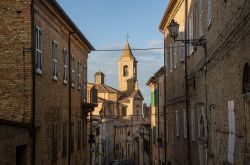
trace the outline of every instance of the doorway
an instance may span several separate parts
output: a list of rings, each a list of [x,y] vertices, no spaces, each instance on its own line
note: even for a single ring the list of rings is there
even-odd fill
[[[27,146],[25,145],[20,145],[22,146],[17,146],[16,149],[16,165],[26,165],[27,163]]]

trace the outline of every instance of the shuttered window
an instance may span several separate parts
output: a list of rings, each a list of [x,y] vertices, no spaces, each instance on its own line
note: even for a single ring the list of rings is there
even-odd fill
[[[176,136],[179,137],[179,115],[177,110],[176,113]]]
[[[184,133],[184,139],[187,139],[187,119],[186,121],[187,113],[186,115],[187,111],[185,110],[183,110],[183,129],[184,127],[183,131],[184,129],[183,135]]]
[[[78,62],[78,69],[77,67],[78,74],[77,79],[78,77],[78,90],[82,89],[81,88],[81,64],[79,59]]]
[[[204,0],[199,0],[199,36],[202,37],[204,36],[203,28],[203,24],[204,12]]]
[[[57,160],[57,124],[55,123],[53,123],[53,125],[52,132],[53,130],[52,137],[52,160],[55,161]]]
[[[63,143],[62,147],[63,147],[62,155],[64,158],[67,154],[67,122],[64,122],[63,125]]]
[[[208,26],[210,26],[212,22],[212,0],[207,0],[207,4],[208,2],[207,6],[208,6],[207,10],[208,14],[207,12],[207,18]]]
[[[153,144],[156,144],[156,138],[157,140],[156,135],[156,127],[153,127],[153,132],[152,130],[153,134]]]
[[[235,142],[235,119],[234,104],[234,100],[230,100],[232,101],[228,101],[228,119],[229,131],[228,148],[228,153],[227,158],[228,162],[231,162],[229,163],[234,164],[234,158]]]
[[[170,72],[172,72],[173,68],[173,55],[172,48],[172,44],[169,45],[170,55]]]
[[[192,108],[190,116],[191,118],[191,137],[192,141],[195,141],[196,140],[195,133],[195,110],[193,109]]]
[[[35,48],[36,46],[35,51],[36,49],[35,56],[35,72],[39,74],[43,73],[42,72],[42,56],[41,41],[41,29],[37,26],[36,25],[35,32],[35,45],[36,43]]]
[[[185,44],[182,42],[178,42],[179,46],[179,60],[180,62],[184,62],[185,60]],[[179,38],[180,40],[184,40],[185,38],[184,34],[185,36],[185,33],[184,32],[180,32],[179,34]]]
[[[193,40],[194,38],[194,33],[193,24],[194,26],[193,18],[193,14],[191,11],[189,18],[189,40]],[[189,55],[192,55],[194,49],[192,45],[189,45]]]
[[[57,80],[58,76],[58,64],[57,66],[58,61],[58,57],[57,56],[58,52],[57,48],[57,44],[55,40],[53,40],[52,43],[52,56],[53,62],[52,60],[53,64],[53,80]]]
[[[71,86],[74,87],[75,81],[75,76],[74,78],[75,73],[74,66],[74,57],[72,53],[71,58]]]
[[[65,48],[63,50],[63,83],[66,84],[67,84],[67,52]]]

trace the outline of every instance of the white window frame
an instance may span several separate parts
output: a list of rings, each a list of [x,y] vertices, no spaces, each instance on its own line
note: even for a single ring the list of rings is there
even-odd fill
[[[71,65],[70,63],[71,67],[71,87],[74,87],[75,85],[75,79],[74,74],[75,76],[74,63],[74,56],[75,55],[71,54]]]
[[[57,46],[57,42],[54,40],[52,40],[52,58],[53,66],[52,64],[53,68],[53,80],[56,80],[57,82],[58,76],[58,67],[57,69],[58,64],[57,66],[58,61],[57,56],[58,58],[57,53],[58,55]]]
[[[67,51],[64,47],[63,52],[63,83],[66,84],[67,84]]]
[[[42,36],[41,30],[37,25],[35,28],[35,48],[36,46],[35,51],[35,72],[38,74],[42,74],[42,55],[41,40],[41,34]]]
[[[208,11],[207,16],[207,20],[208,22],[207,21],[208,25],[208,29],[211,25],[212,21],[212,0],[207,0],[207,13]]]
[[[78,62],[78,90],[82,89],[81,88],[81,70],[80,72],[81,68],[80,70],[81,66],[81,63],[79,59]]]

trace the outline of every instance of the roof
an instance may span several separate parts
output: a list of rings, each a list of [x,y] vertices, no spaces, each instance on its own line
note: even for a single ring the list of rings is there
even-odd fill
[[[136,60],[135,57],[134,57],[129,44],[127,41],[126,43],[123,54],[121,57],[121,59]]]
[[[152,81],[153,83],[156,77],[155,76],[151,76],[147,82],[146,85],[148,86]]]
[[[104,84],[98,84],[90,83],[88,84],[94,85],[98,92],[101,93],[119,93],[120,91],[109,86]]]
[[[157,72],[156,71],[154,75],[158,77],[159,76],[164,73],[164,66],[162,66]]]
[[[174,3],[178,0],[169,0],[169,2],[162,18],[161,22],[159,26],[159,29],[162,33],[163,31],[165,26],[167,22],[166,22],[170,12],[174,5]]]
[[[140,91],[141,90],[137,90],[133,91],[133,92],[129,97],[133,98],[138,97],[142,98],[142,101],[144,99]]]
[[[72,28],[74,31],[85,44],[86,42],[86,44],[90,50],[95,50],[95,49],[92,45],[87,39],[84,35],[75,24],[71,19],[66,13],[63,9],[57,2],[56,0],[47,0],[47,2],[49,2],[61,15],[65,21],[69,23],[69,24]]]

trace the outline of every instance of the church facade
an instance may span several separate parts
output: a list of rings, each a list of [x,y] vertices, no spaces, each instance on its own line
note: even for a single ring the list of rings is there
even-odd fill
[[[118,71],[119,89],[116,89],[105,84],[105,75],[100,71],[95,73],[95,83],[88,83],[88,92],[92,92],[90,91],[96,88],[98,97],[98,105],[92,113],[91,118],[92,127],[96,129],[92,129],[92,133],[96,135],[96,140],[99,143],[95,143],[92,147],[95,153],[97,152],[100,154],[91,154],[94,155],[100,155],[97,157],[92,157],[92,161],[98,162],[99,165],[104,161],[106,165],[111,161],[116,159],[121,161],[126,160],[131,160],[138,162],[140,142],[139,139],[139,133],[138,131],[144,121],[142,110],[143,109],[142,104],[144,98],[143,97],[138,86],[137,75],[137,63],[136,59],[133,55],[129,44],[127,41],[122,55],[118,62]]]

